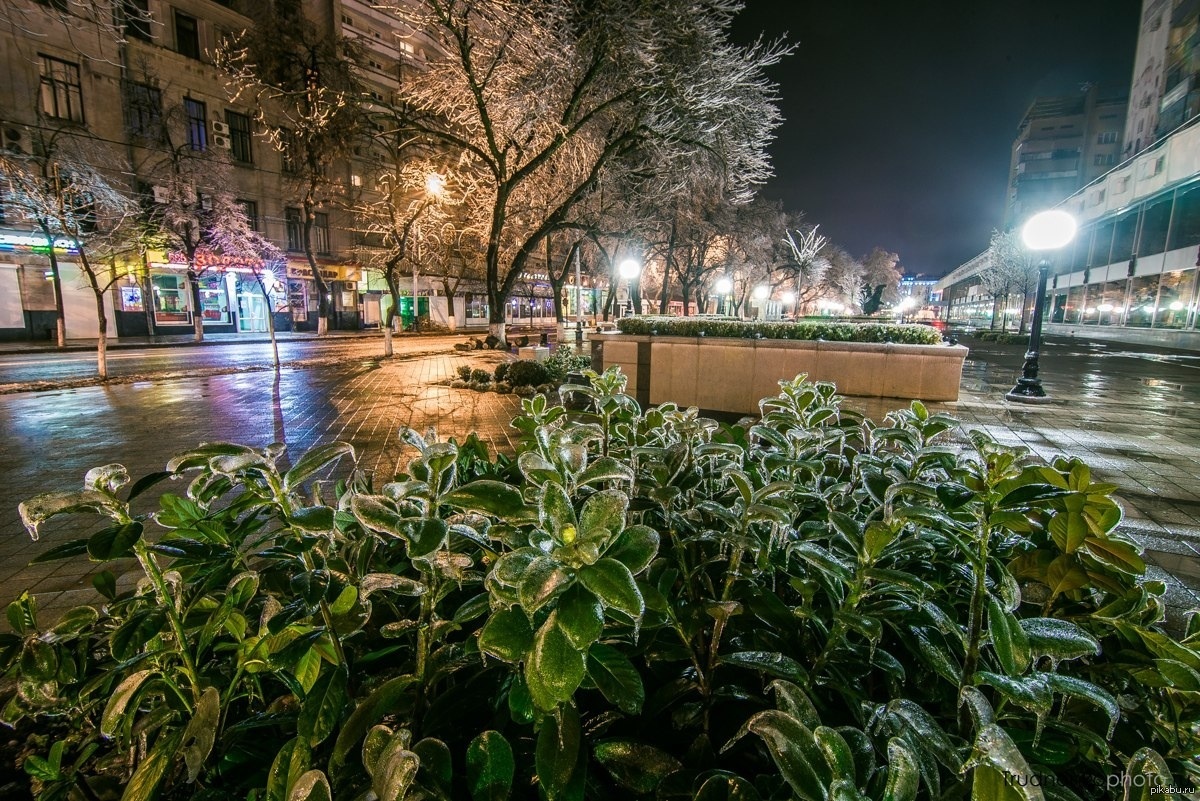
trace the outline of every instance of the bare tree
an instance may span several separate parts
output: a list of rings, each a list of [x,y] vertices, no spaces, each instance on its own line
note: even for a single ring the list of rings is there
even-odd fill
[[[36,41],[46,37],[49,30],[54,29],[64,34],[72,50],[88,53],[89,58],[106,58],[110,45],[123,43],[129,30],[148,31],[152,20],[147,4],[125,0],[6,0],[0,4],[0,27],[6,28],[19,37]]]
[[[880,247],[874,247],[870,253],[861,260],[862,270],[862,283],[858,295],[861,299],[863,313],[871,314],[877,311],[881,305],[894,302],[901,275],[898,254],[886,250]]]
[[[301,243],[318,292],[318,335],[326,334],[331,311],[328,286],[317,264],[313,231],[321,208],[338,204],[347,188],[332,167],[351,158],[356,145],[365,141],[364,93],[358,74],[360,55],[355,43],[324,31],[305,15],[300,0],[281,0],[253,6],[254,25],[219,48],[214,59],[229,77],[232,98],[249,104],[268,141],[282,156],[286,185],[299,198],[301,214]]]
[[[17,218],[36,225],[46,238],[56,286],[56,300],[59,305],[59,334],[64,335],[61,293],[61,275],[55,255],[56,245],[64,239],[74,251],[81,277],[94,296],[97,318],[97,374],[107,379],[107,350],[108,320],[104,301],[114,285],[128,274],[124,258],[136,251],[136,226],[137,206],[123,186],[111,177],[109,169],[114,166],[113,154],[93,141],[56,140],[51,155],[38,158],[0,151],[0,175],[5,187],[6,209]]]
[[[1024,245],[1017,231],[1002,232],[997,230],[992,233],[988,251],[990,279],[1004,294],[1003,304],[1006,308],[1009,294],[1021,294],[1021,312],[1019,333],[1026,333],[1030,313],[1031,297],[1036,291],[1038,280],[1038,261]]]
[[[733,195],[745,196],[770,174],[766,146],[780,119],[775,103],[775,89],[762,72],[788,51],[777,43],[739,47],[729,42],[728,31],[738,4],[729,0],[666,0],[654,3],[621,0],[599,3],[564,0],[419,0],[403,8],[434,37],[442,54],[406,86],[403,122],[460,154],[464,167],[480,174],[489,201],[485,261],[491,332],[503,340],[505,303],[542,239],[568,219],[571,211],[608,171],[648,168],[665,178],[684,174],[683,165],[711,164],[725,176]]]

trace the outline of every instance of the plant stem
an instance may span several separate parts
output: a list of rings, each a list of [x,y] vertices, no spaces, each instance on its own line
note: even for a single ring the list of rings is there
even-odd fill
[[[188,647],[189,643],[180,617],[173,598],[153,554],[148,550],[144,542],[139,540],[134,546],[134,552],[144,571],[150,579],[163,606],[177,643],[193,697],[193,707],[199,700],[201,693],[197,668]]]

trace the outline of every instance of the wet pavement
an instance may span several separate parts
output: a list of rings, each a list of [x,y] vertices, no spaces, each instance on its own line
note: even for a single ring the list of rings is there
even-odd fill
[[[512,451],[512,431],[507,424],[519,406],[516,397],[454,389],[442,383],[461,365],[490,367],[505,356],[492,353],[459,354],[428,337],[397,337],[398,360],[378,360],[380,341],[348,339],[309,367],[284,368],[277,379],[272,371],[196,377],[157,377],[130,383],[0,395],[0,602],[30,588],[48,614],[95,599],[88,578],[90,565],[78,559],[29,566],[35,554],[86,532],[82,517],[46,526],[42,540],[32,543],[17,520],[16,503],[41,492],[78,487],[86,469],[111,462],[124,463],[134,477],[160,469],[170,456],[201,441],[229,440],[256,445],[285,440],[293,459],[314,444],[344,439],[357,447],[361,466],[387,477],[412,454],[397,439],[400,426],[436,427],[441,435],[463,437],[474,430],[495,450]],[[1023,347],[968,340],[970,350],[959,403],[933,405],[958,417],[966,428],[981,428],[1005,444],[1024,444],[1039,456],[1072,455],[1086,460],[1097,479],[1115,483],[1127,516],[1121,526],[1143,544],[1156,575],[1169,583],[1175,613],[1200,604],[1200,476],[1200,354],[1051,338],[1043,348],[1042,375],[1051,403],[1027,406],[1003,400],[1020,372]],[[847,398],[846,404],[879,419],[902,402]],[[25,356],[0,356],[0,371],[4,362]]]

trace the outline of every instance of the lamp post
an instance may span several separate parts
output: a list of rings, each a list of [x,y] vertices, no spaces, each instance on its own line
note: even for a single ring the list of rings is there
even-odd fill
[[[633,259],[627,259],[619,265],[618,270],[619,276],[627,282],[627,290],[629,293],[629,301],[631,312],[633,308],[633,284],[640,274],[642,268],[640,263]]]
[[[424,183],[426,200],[418,210],[415,221],[416,229],[416,258],[413,262],[412,279],[413,333],[417,333],[419,322],[418,285],[419,264],[422,257],[421,250],[421,241],[422,237],[421,224],[419,219],[420,215],[429,205],[442,199],[445,191],[445,179],[436,172],[427,173]]]
[[[781,297],[782,303],[785,308],[791,307],[795,304],[797,297],[795,293],[791,291],[785,291]]]
[[[722,277],[714,283],[714,289],[719,296],[724,296],[725,300],[721,313],[729,315],[731,312],[730,304],[733,287],[733,283],[731,279],[727,277]]]
[[[1008,400],[1027,403],[1044,403],[1050,400],[1043,389],[1039,375],[1039,355],[1043,307],[1049,268],[1049,259],[1044,254],[1039,263],[1038,279],[1029,342],[1021,377],[1013,388],[1005,396]],[[1076,222],[1070,214],[1061,210],[1050,210],[1034,215],[1022,228],[1022,240],[1027,248],[1034,251],[1049,251],[1058,249],[1068,244],[1074,237],[1076,230]]]

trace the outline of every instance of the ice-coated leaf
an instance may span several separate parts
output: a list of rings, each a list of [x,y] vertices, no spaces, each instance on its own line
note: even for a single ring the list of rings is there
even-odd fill
[[[810,729],[814,729],[820,725],[819,716],[809,697],[799,685],[783,679],[777,679],[768,684],[768,689],[775,693],[777,707],[782,711],[790,715]]]
[[[660,544],[660,538],[658,532],[648,526],[642,525],[634,525],[623,530],[612,542],[604,553],[606,557],[615,559],[623,564],[636,576],[649,566],[657,554]]]
[[[187,782],[194,783],[199,776],[204,764],[212,750],[216,736],[220,713],[220,698],[218,690],[214,687],[208,687],[202,693],[196,704],[193,714],[184,731],[182,743],[183,754],[187,772]]]
[[[489,480],[478,480],[460,486],[442,497],[443,502],[454,507],[492,515],[508,522],[521,522],[529,519],[532,510],[527,506],[521,493],[516,487],[499,481]]]
[[[575,477],[577,486],[583,486],[610,481],[629,482],[634,481],[634,472],[630,467],[612,457],[602,456],[594,461]]]
[[[220,456],[255,453],[254,449],[247,446],[230,443],[203,443],[197,447],[176,455],[167,463],[165,470],[170,473],[178,473],[185,470],[198,468],[206,465],[214,458]]]
[[[518,608],[508,608],[494,611],[482,628],[479,639],[479,650],[512,664],[522,661],[533,644],[534,633],[525,613]]]
[[[584,503],[579,516],[579,527],[581,534],[588,535],[601,530],[607,530],[610,534],[615,535],[624,529],[629,500],[628,496],[620,490],[602,490],[589,497]]]
[[[335,442],[316,446],[307,451],[284,476],[284,491],[292,491],[317,472],[345,457],[349,457],[352,463],[355,459],[355,450],[352,445],[342,442]]]
[[[603,629],[603,607],[594,594],[580,585],[576,583],[560,597],[557,607],[559,624],[567,636],[576,647],[586,651],[588,647],[598,639]]]
[[[719,773],[706,778],[693,797],[693,801],[761,801],[761,796],[751,783],[739,776],[726,773]]]
[[[550,601],[571,583],[571,575],[560,566],[556,560],[549,556],[540,556],[529,563],[518,587],[520,601],[527,614],[532,615]]]
[[[641,795],[653,793],[664,778],[683,767],[679,760],[663,750],[650,745],[627,739],[604,740],[594,746],[594,753],[597,760],[609,773],[617,784],[628,791]]]
[[[1148,747],[1143,747],[1133,754],[1128,763],[1122,785],[1130,789],[1125,796],[1125,801],[1147,801],[1164,797],[1161,789],[1174,787],[1175,783],[1167,763],[1158,752]]]
[[[1070,676],[1050,672],[1043,677],[1051,690],[1081,700],[1086,701],[1098,707],[1108,715],[1110,720],[1110,727],[1115,726],[1120,717],[1120,708],[1115,698],[1109,693],[1095,684]]]
[[[572,778],[578,764],[582,735],[578,713],[569,706],[562,706],[555,713],[546,715],[542,720],[535,748],[535,765],[539,787],[549,801],[555,801],[563,796]]]
[[[615,559],[603,558],[594,564],[585,566],[578,571],[578,579],[600,599],[606,607],[615,609],[636,620],[640,619],[645,610],[644,599],[628,567]]]
[[[1035,659],[1047,655],[1055,662],[1100,654],[1101,648],[1099,642],[1075,623],[1051,618],[1027,618],[1021,620],[1020,624],[1028,637],[1031,653]]]
[[[975,767],[971,801],[1045,801],[1041,788],[1037,783],[1028,780],[1034,773],[1017,746],[1003,729],[995,724],[988,724],[977,734],[971,759],[968,764]],[[1022,777],[1025,781],[1013,781]]]
[[[603,643],[594,643],[588,651],[586,662],[588,676],[608,701],[626,714],[633,716],[640,714],[644,703],[645,691],[640,674],[627,656],[618,649]]]
[[[556,612],[551,614],[535,634],[533,643],[526,665],[526,679],[536,702],[544,709],[552,708],[553,704],[568,701],[582,682],[585,672],[585,658],[583,652],[574,646],[558,624]]]
[[[287,797],[287,801],[332,801],[333,797],[331,788],[324,772],[318,769],[312,769],[300,775],[293,784]]]
[[[1030,676],[1014,678],[984,671],[975,674],[975,682],[988,685],[996,689],[1006,700],[1032,712],[1040,718],[1048,714],[1053,704],[1052,692],[1042,673],[1036,673]]]
[[[803,801],[827,801],[828,787],[832,774],[818,746],[812,731],[786,713],[776,710],[764,710],[753,715],[720,751],[725,752],[748,733],[755,733],[763,740],[780,773],[796,795]]]
[[[18,505],[18,511],[23,524],[32,539],[36,541],[39,537],[39,525],[55,515],[85,512],[91,512],[107,515],[111,509],[111,500],[103,494],[95,491],[58,492],[39,495]]]
[[[157,671],[148,669],[134,672],[125,677],[112,692],[106,705],[101,720],[101,733],[107,737],[114,737],[122,723],[122,719],[130,701],[134,698],[142,686],[151,676],[156,675]]]
[[[886,714],[897,723],[912,732],[918,742],[931,752],[944,767],[953,772],[957,772],[961,766],[961,760],[951,740],[935,718],[920,705],[908,699],[895,699],[886,706]]]
[[[160,736],[149,753],[140,763],[126,785],[120,801],[149,801],[157,796],[157,788],[176,757],[182,735],[182,732],[177,731]]]
[[[993,648],[1005,672],[1013,676],[1023,674],[1028,667],[1030,660],[1029,644],[1027,636],[1014,615],[1003,607],[995,597],[989,595],[987,599],[988,630],[991,637]]]
[[[473,801],[506,801],[510,795],[515,772],[515,762],[511,746],[500,732],[488,730],[475,737],[468,746],[466,757],[468,788]]]
[[[539,504],[539,517],[542,527],[553,536],[557,543],[569,545],[575,540],[578,534],[578,523],[570,500],[562,486],[552,481],[543,486]]]
[[[304,700],[297,720],[296,729],[298,735],[306,740],[310,747],[315,747],[331,735],[336,728],[346,704],[348,679],[346,671],[342,666],[327,669],[318,679]]]
[[[408,734],[398,732],[384,748],[374,767],[371,786],[378,801],[402,801],[415,780],[421,762],[416,753],[408,749]]]
[[[813,730],[813,734],[819,748],[831,770],[834,779],[844,779],[853,782],[856,775],[853,753],[844,737],[837,730],[824,726],[820,726]]]
[[[554,465],[538,452],[530,450],[520,454],[517,460],[518,466],[521,472],[530,483],[539,487],[549,482],[559,483],[562,479]]]
[[[379,722],[383,717],[394,710],[397,702],[415,681],[411,675],[403,675],[389,680],[375,689],[367,698],[358,704],[338,734],[330,760],[331,769],[336,773],[336,769],[343,764],[347,754],[358,745],[369,729]]]
[[[888,740],[887,752],[888,756],[887,781],[882,801],[913,801],[916,797],[919,786],[919,772],[917,762],[908,746],[899,738],[892,738]]]
[[[719,660],[722,664],[739,666],[759,671],[771,676],[800,684],[807,683],[807,673],[801,664],[791,657],[776,652],[760,651],[744,651],[722,655]]]
[[[84,482],[84,490],[112,494],[122,487],[129,483],[130,479],[128,472],[124,466],[119,464],[111,464],[90,469],[85,475]]]
[[[411,522],[397,511],[390,500],[382,496],[356,495],[351,502],[351,511],[363,526],[371,530],[408,540]]]
[[[417,597],[426,593],[428,589],[424,584],[409,578],[390,573],[370,573],[363,577],[359,585],[360,594],[363,599],[367,599],[371,594],[383,591],[392,592],[406,596]]]

